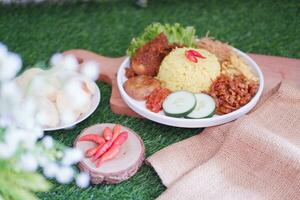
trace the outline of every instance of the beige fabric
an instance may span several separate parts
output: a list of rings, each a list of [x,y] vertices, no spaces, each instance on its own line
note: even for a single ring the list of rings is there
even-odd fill
[[[268,98],[263,98],[266,102],[261,102],[256,110],[249,114],[231,123],[224,125],[205,129],[202,133],[188,139],[172,145],[156,153],[147,159],[147,160],[154,168],[162,180],[163,184],[169,188],[157,199],[165,200],[226,199],[268,199],[281,200],[300,199],[300,91],[294,87],[284,82],[277,91]]]

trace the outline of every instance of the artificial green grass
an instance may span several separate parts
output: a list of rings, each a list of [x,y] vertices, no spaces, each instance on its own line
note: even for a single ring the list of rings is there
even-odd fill
[[[300,58],[300,4],[296,1],[240,1],[236,0],[220,1],[211,1],[207,0],[197,1],[168,0],[170,1],[149,0],[149,7],[145,9],[135,7],[132,0],[117,0],[101,3],[82,3],[59,5],[11,6],[13,7],[0,6],[0,41],[8,45],[11,50],[21,54],[26,66],[30,66],[40,60],[47,60],[53,53],[76,48],[87,49],[108,56],[114,57],[123,55],[132,37],[138,34],[151,22],[165,22],[172,23],[177,22],[187,25],[192,25],[196,27],[199,36],[203,36],[209,31],[210,35],[218,39],[226,41],[245,52]],[[96,123],[113,122],[127,126],[139,133],[145,143],[147,157],[160,149],[173,143],[197,134],[202,129],[186,129],[169,127],[145,120],[116,115],[111,112],[109,106],[110,86],[103,83],[97,83],[101,90],[102,96],[100,105],[94,114],[86,120],[71,130],[65,130],[48,133],[66,145],[71,146],[76,136],[83,128]],[[144,199],[142,200],[153,199],[160,195],[165,189],[159,178],[151,167],[143,165],[137,174],[129,180],[117,185],[103,185],[91,186],[86,189],[80,189],[74,183],[67,185],[60,185],[53,182],[54,186],[50,192],[37,194],[42,199],[49,199],[53,200],[64,199]]]

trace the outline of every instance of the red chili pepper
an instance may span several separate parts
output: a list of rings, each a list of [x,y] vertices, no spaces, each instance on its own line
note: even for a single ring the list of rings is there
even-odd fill
[[[113,140],[108,140],[110,141],[106,141],[101,147],[102,148],[99,148],[92,158],[93,163],[94,162],[103,154],[112,146],[113,142]]]
[[[193,62],[197,63],[198,61],[197,57],[198,58],[202,58],[203,59],[207,58],[205,57],[197,51],[193,50],[188,50],[184,52],[186,53],[185,54],[188,59]]]
[[[127,140],[128,136],[128,132],[127,131],[123,131],[125,132],[120,133],[111,145],[101,154],[99,153],[100,156],[96,158],[98,151],[96,154],[93,158],[93,162],[97,161],[96,162],[96,167],[98,167],[104,162],[108,160],[110,160],[114,158],[118,153],[120,149],[122,144]],[[111,142],[113,140],[111,140],[107,142]]]
[[[199,61],[197,59],[191,52],[187,51],[186,50],[185,55],[189,61],[190,60],[192,62],[196,63]]]
[[[98,144],[103,144],[105,142],[104,138],[99,135],[95,134],[89,134],[85,135],[79,138],[78,141],[89,141],[94,142]]]
[[[91,157],[100,149],[102,145],[98,145],[98,146],[91,148],[87,150],[85,155],[87,156],[85,157]]]
[[[128,136],[128,132],[127,131],[123,131],[125,132],[120,133],[116,139],[114,140],[113,145],[115,146],[116,145],[120,146],[127,140]]]
[[[204,59],[207,57],[205,57],[197,51],[193,50],[188,50],[188,52],[189,52],[196,57],[202,58]]]
[[[105,140],[111,140],[112,138],[112,133],[110,128],[108,127],[106,127],[103,132],[103,136]]]
[[[120,150],[120,146],[118,145],[114,145],[107,151],[97,160],[96,165],[97,168],[101,166],[104,162],[112,159],[115,157],[116,157]]]

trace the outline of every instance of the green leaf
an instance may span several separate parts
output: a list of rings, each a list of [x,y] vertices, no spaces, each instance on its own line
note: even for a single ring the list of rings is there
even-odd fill
[[[0,192],[4,197],[6,200],[10,199],[15,200],[36,200],[38,199],[34,194],[29,191],[15,185],[14,185],[10,182],[8,182],[4,183],[5,180],[1,179],[0,182]],[[29,182],[28,184],[30,184]]]
[[[127,54],[131,57],[134,55],[137,49],[147,43],[153,39],[162,32],[167,36],[169,43],[176,43],[182,45],[184,45],[190,47],[195,47],[196,35],[195,37],[196,32],[195,28],[190,26],[186,27],[184,27],[178,23],[172,24],[174,25],[166,24],[154,23],[152,24],[151,24],[145,28],[143,33],[138,37],[137,38],[133,38],[127,50]]]
[[[33,192],[41,192],[48,191],[51,186],[49,182],[41,175],[39,173],[33,172],[16,171],[8,161],[0,161],[0,195],[6,200],[12,199],[13,200],[33,200],[37,199]]]
[[[37,173],[23,173],[15,176],[15,184],[26,189],[37,192],[39,191],[40,192],[48,191],[51,187],[50,183],[41,175]]]

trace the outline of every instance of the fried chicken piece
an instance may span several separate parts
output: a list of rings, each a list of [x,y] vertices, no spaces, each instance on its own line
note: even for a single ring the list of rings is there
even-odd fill
[[[125,75],[127,78],[131,78],[135,76],[136,76],[136,75],[132,68],[125,68]]]
[[[158,36],[146,44],[139,48],[137,50],[134,56],[132,57],[131,62],[131,66],[134,72],[138,75],[143,75],[154,76],[158,73],[159,67],[162,61],[166,54],[166,48],[167,50],[169,46],[168,44],[168,40],[165,34],[161,32]]]
[[[150,76],[143,75],[139,75],[128,79],[124,84],[124,88],[128,95],[137,100],[145,100],[148,95],[154,90],[158,88],[160,88],[160,82],[156,79]]]

